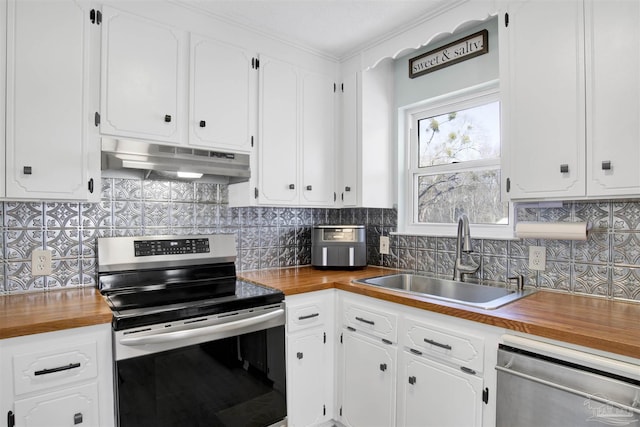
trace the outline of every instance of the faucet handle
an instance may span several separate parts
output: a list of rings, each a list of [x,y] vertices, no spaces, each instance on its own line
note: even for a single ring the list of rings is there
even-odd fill
[[[524,289],[524,276],[521,274],[517,274],[516,276],[510,277],[507,280],[510,282],[515,281],[516,283],[516,290],[519,291],[523,291]]]

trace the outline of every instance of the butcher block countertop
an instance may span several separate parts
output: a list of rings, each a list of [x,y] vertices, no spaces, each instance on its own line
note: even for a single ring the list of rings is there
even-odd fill
[[[34,292],[0,296],[0,339],[47,332],[51,332],[65,329],[102,324],[111,322],[112,316],[110,308],[96,289],[91,287],[78,288],[40,292]]]
[[[640,359],[640,303],[615,301],[594,297],[574,295],[548,291],[540,291],[494,310],[487,310],[410,295],[396,291],[351,283],[350,280],[394,273],[394,270],[372,267],[354,271],[320,270],[309,267],[295,267],[291,268],[245,272],[240,275],[242,279],[282,290],[287,295],[335,288],[401,304],[538,336]]]
[[[495,310],[487,310],[410,295],[390,290],[351,283],[351,280],[388,274],[394,274],[395,270],[372,267],[352,271],[320,270],[309,267],[294,267],[290,268],[242,272],[239,277],[248,281],[282,290],[286,295],[290,295],[335,288],[430,311],[583,346],[640,359],[640,303],[613,301],[600,298],[541,291]],[[111,312],[106,302],[95,288],[88,287],[0,296],[0,339],[106,323],[111,322]]]

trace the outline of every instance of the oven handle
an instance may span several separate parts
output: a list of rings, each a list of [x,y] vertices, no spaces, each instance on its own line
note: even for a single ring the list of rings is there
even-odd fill
[[[140,346],[150,344],[157,344],[168,343],[215,333],[226,332],[244,328],[260,323],[275,319],[284,315],[284,309],[279,309],[274,311],[248,318],[220,324],[191,329],[172,332],[168,332],[145,336],[124,338],[119,341],[119,344],[130,346]]]

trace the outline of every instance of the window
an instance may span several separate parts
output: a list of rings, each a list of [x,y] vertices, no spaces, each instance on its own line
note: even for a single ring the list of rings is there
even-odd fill
[[[404,171],[400,177],[405,194],[399,206],[400,231],[415,234],[454,235],[458,217],[463,213],[467,214],[473,226],[475,237],[510,237],[512,232],[509,226],[511,215],[509,203],[501,201],[501,169],[500,108],[497,82],[482,87],[469,89],[428,101],[403,112],[407,130],[406,146],[399,158],[407,162],[399,170]]]

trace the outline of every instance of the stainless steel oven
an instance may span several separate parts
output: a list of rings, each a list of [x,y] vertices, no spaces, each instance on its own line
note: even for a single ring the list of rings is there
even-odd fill
[[[102,238],[98,240],[99,286],[114,312],[113,324],[114,366],[117,422],[119,427],[220,426],[286,426],[284,310],[284,295],[279,291],[237,280],[235,272],[235,243],[232,235],[212,235],[208,236],[175,236]]]

